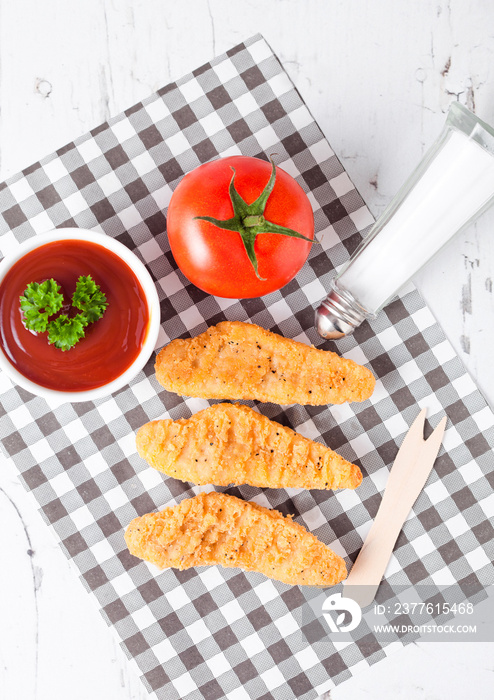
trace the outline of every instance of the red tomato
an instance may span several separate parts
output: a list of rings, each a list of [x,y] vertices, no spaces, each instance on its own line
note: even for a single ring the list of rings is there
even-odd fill
[[[307,258],[312,242],[291,236],[295,233],[312,240],[314,236],[314,220],[311,205],[304,191],[292,177],[280,168],[276,168],[274,186],[265,206],[254,216],[244,208],[257,200],[273,176],[274,166],[258,158],[243,156],[232,156],[201,165],[182,179],[172,196],[167,215],[167,230],[172,252],[180,269],[193,284],[210,294],[228,298],[247,298],[258,297],[279,289],[288,283],[298,272]],[[239,230],[226,230],[218,225],[195,217],[212,217],[221,225],[225,220],[235,221],[225,225],[234,226],[240,221],[240,228],[251,247],[251,260]],[[263,228],[270,228],[269,223],[292,230],[292,235],[262,232]],[[229,190],[233,176],[235,189],[243,200],[238,203],[235,212]],[[258,277],[255,271],[255,258],[258,265]]]

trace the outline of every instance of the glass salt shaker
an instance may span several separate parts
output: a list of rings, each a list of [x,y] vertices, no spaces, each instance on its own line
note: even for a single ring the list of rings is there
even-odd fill
[[[494,203],[494,130],[463,106],[456,102],[451,105],[445,126],[437,139],[418,166],[340,272],[331,282],[331,290],[316,312],[316,328],[323,338],[336,339],[350,334],[366,319],[372,319],[423,266],[455,235]]]

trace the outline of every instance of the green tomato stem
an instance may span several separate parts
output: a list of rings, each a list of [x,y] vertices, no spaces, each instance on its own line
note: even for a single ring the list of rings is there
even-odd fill
[[[229,187],[229,194],[234,214],[231,219],[221,220],[206,216],[197,216],[193,219],[206,221],[221,229],[238,232],[241,238],[248,258],[256,275],[261,280],[265,280],[259,275],[257,258],[254,247],[257,235],[265,233],[278,234],[301,239],[311,243],[318,242],[291,229],[267,221],[264,216],[264,211],[268,200],[274,188],[276,176],[276,167],[271,157],[272,170],[268,181],[260,196],[249,206],[235,188],[235,182],[236,170],[232,167],[233,174]]]

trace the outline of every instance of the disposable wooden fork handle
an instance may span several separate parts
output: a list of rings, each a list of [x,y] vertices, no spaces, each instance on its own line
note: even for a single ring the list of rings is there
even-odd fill
[[[420,492],[424,487],[430,473],[442,440],[447,419],[444,417],[431,436],[421,447],[419,451],[410,449],[409,453],[401,454],[399,462],[392,467],[389,486],[386,490],[375,520],[346,582],[344,586],[344,595],[351,595],[350,591],[353,586],[363,587],[356,598],[362,607],[371,603],[384,574],[398,536],[409,513]]]
[[[430,465],[426,474],[422,473],[421,484],[419,483],[414,487],[410,482],[404,481],[401,489],[397,494],[397,500],[383,502],[356,561],[352,568],[350,576],[345,585],[378,586],[384,574],[395,544],[404,523],[430,472]]]
[[[388,514],[384,512],[382,517],[376,517],[363,546],[351,571],[352,578],[345,582],[345,589],[352,586],[376,587],[368,593],[372,596],[371,601],[375,596],[375,591],[381,582],[395,544],[404,521],[400,524],[394,523],[394,527],[390,526]]]

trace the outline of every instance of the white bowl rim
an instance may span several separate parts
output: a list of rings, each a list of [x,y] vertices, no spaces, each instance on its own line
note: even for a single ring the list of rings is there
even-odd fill
[[[120,376],[108,383],[93,389],[75,392],[54,390],[35,383],[19,372],[10,362],[0,346],[0,370],[4,370],[11,380],[29,392],[42,398],[74,403],[90,401],[108,396],[125,386],[141,371],[149,359],[156,346],[160,328],[161,316],[160,302],[154,281],[146,267],[132,251],[119,241],[104,233],[75,227],[66,227],[35,235],[19,244],[15,250],[0,262],[0,283],[14,264],[31,251],[48,243],[67,240],[83,240],[97,244],[113,252],[131,268],[142,286],[147,302],[149,315],[148,330],[144,343],[136,359]]]

